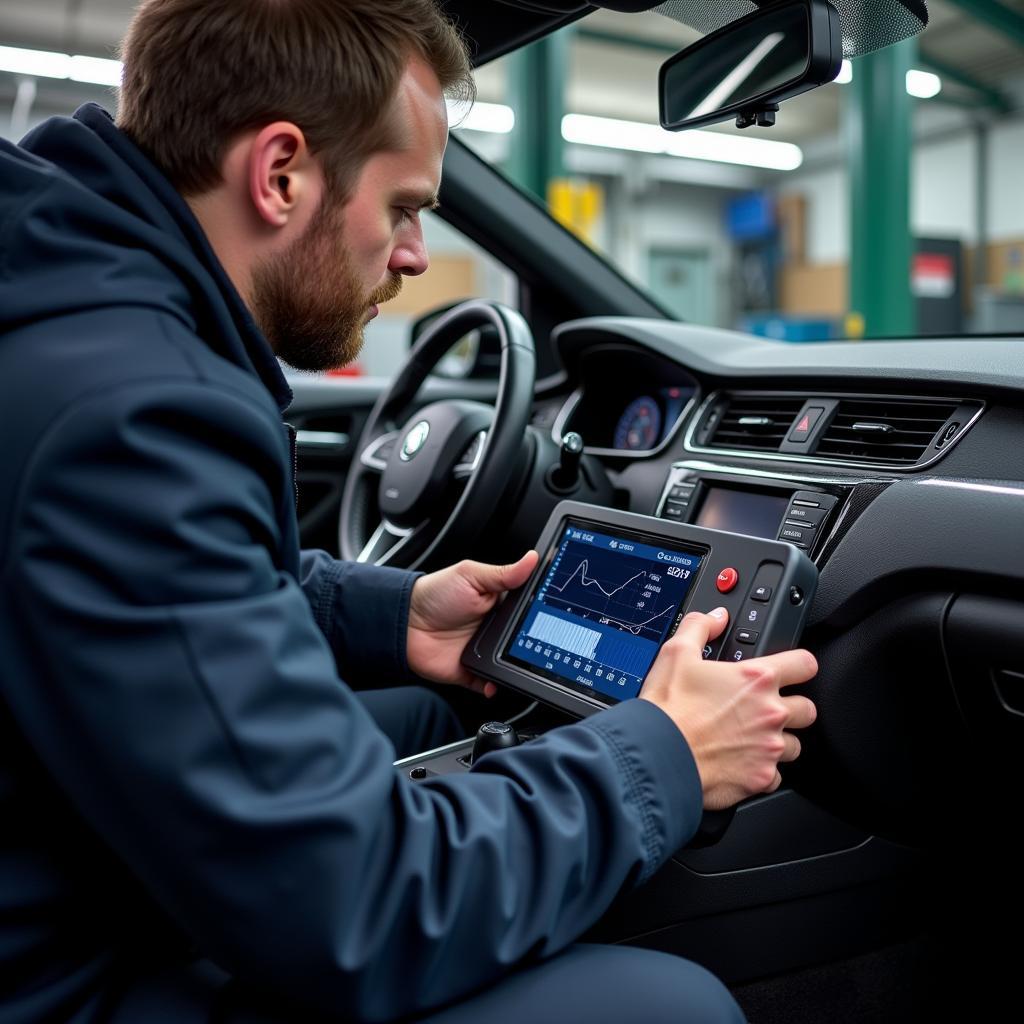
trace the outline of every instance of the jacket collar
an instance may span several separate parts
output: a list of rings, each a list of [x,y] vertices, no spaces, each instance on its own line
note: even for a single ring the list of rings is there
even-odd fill
[[[78,109],[73,117],[98,136],[117,158],[132,170],[159,202],[213,281],[243,345],[251,367],[268,389],[282,412],[290,405],[293,395],[278,361],[269,343],[260,330],[213,250],[205,233],[189,206],[166,177],[131,140],[116,127],[109,113],[95,103],[88,103]]]

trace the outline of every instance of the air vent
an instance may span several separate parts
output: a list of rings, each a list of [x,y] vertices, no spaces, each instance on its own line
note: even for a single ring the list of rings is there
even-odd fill
[[[841,399],[837,408],[814,453],[819,458],[832,458],[898,466],[913,465],[921,460],[940,431],[961,406],[955,402],[935,400],[893,399]]]
[[[805,401],[803,397],[784,397],[772,395],[733,395],[725,398],[722,404],[713,406],[704,422],[710,436],[706,443],[709,447],[747,451],[777,451]]]

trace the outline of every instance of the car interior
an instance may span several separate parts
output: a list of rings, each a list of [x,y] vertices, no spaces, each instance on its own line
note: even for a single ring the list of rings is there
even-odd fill
[[[802,344],[683,319],[453,131],[446,151],[438,218],[508,273],[502,298],[447,295],[409,325],[394,375],[289,375],[295,398],[286,416],[296,432],[299,523],[304,544],[360,561],[429,571],[462,558],[508,563],[535,546],[565,500],[584,518],[684,539],[717,535],[722,546],[756,538],[811,567],[794,642],[814,652],[821,670],[806,689],[819,712],[778,792],[745,801],[716,828],[711,823],[642,887],[623,893],[585,940],[639,945],[691,958],[724,979],[752,1022],[907,1021],[958,1011],[979,1019],[1013,989],[1021,846],[1013,816],[1024,721],[1024,331],[837,338]],[[659,5],[656,14],[695,31],[699,43],[665,60],[660,81],[645,83],[651,118],[674,131],[728,121],[768,136],[795,97],[832,83],[843,60],[880,51],[925,31],[930,16],[923,0],[814,0],[766,5],[728,0],[687,0]],[[584,31],[592,14],[647,18],[655,4],[638,0],[588,4],[569,0],[450,0],[444,8],[461,25],[479,69],[561,31]],[[441,688],[460,716],[468,740],[448,757],[466,767],[474,737],[485,721],[513,722],[522,742],[581,713],[546,687],[503,686],[492,700]],[[744,93],[733,74],[753,53],[765,77]],[[426,775],[437,753],[423,752],[398,767]],[[807,40],[794,55],[774,49],[773,34]],[[765,15],[794,17],[800,19],[757,29]],[[782,601],[795,585],[787,575],[776,582]],[[1024,8],[1005,4],[1024,25]]]
[[[468,302],[415,325],[409,360],[389,389],[371,380],[299,380],[289,419],[298,428],[301,524],[308,540],[365,561],[428,568],[465,556],[506,562],[533,546],[556,505],[563,499],[796,544],[815,564],[819,578],[801,641],[819,658],[820,674],[807,688],[820,712],[779,792],[743,803],[719,836],[680,851],[646,886],[623,895],[587,938],[636,944],[693,958],[725,979],[752,1021],[920,1020],[953,1006],[982,1007],[1005,978],[991,917],[1012,900],[1016,832],[1005,811],[1016,789],[1011,767],[1024,720],[1024,548],[1017,533],[1024,505],[1020,455],[1024,369],[1019,336],[789,345],[673,319],[453,135],[445,159],[441,216],[515,273],[520,320],[498,305]],[[588,12],[582,4],[454,4],[482,63]],[[437,408],[460,420],[442,470],[411,510],[388,498],[389,468],[407,430]],[[524,737],[569,719],[566,712],[506,688],[490,707],[460,707],[470,736],[485,718],[514,719]],[[474,328],[472,368],[457,379],[426,371],[470,332]],[[725,25],[736,15],[732,5],[692,4]],[[863,15],[884,36],[890,12],[879,7]],[[794,499],[807,501],[812,518],[793,523]],[[570,434],[583,438],[578,456],[565,448]],[[430,760],[418,756],[404,766],[421,773]]]

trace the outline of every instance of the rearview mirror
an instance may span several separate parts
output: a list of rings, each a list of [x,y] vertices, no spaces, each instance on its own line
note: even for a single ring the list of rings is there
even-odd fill
[[[759,10],[708,35],[666,61],[659,73],[660,118],[662,127],[674,131],[706,125],[736,117],[737,127],[773,125],[780,102],[833,80],[839,73],[842,57],[842,25],[837,11],[825,0],[783,0],[773,6]]]

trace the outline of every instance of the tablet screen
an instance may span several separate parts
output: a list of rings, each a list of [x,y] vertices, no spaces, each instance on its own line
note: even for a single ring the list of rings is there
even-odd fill
[[[675,630],[705,554],[701,550],[626,531],[598,531],[581,522],[569,519],[550,553],[549,562],[512,633],[502,657],[536,675],[590,695],[608,704],[636,696],[662,644]]]

